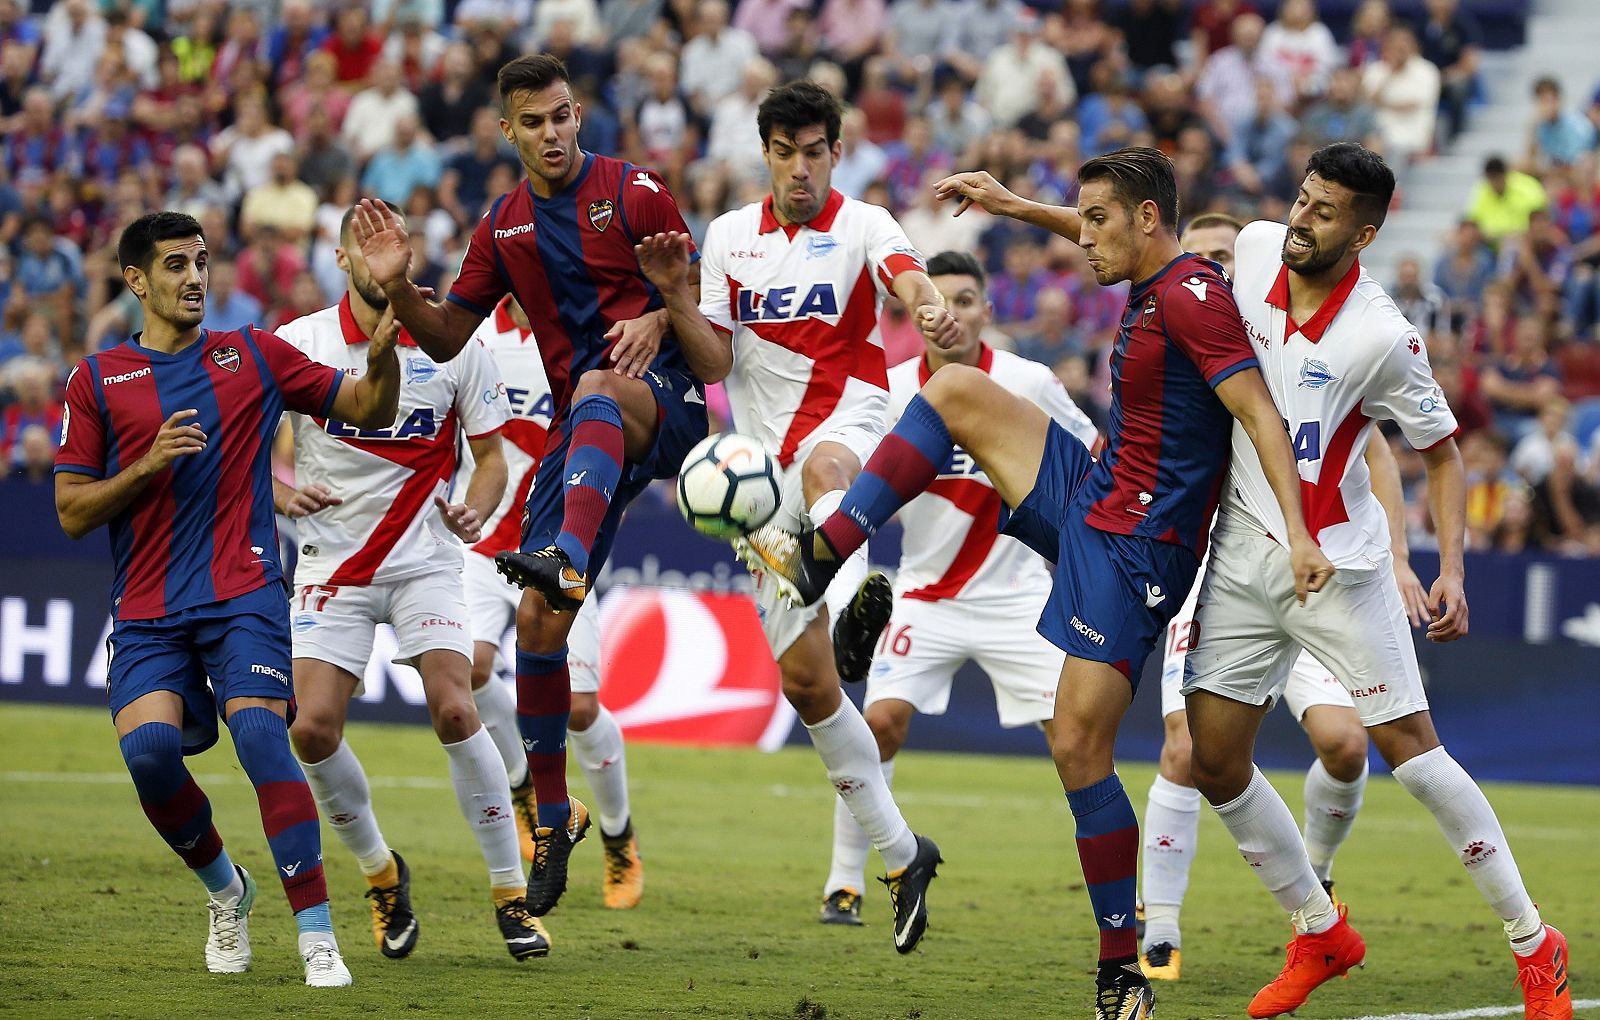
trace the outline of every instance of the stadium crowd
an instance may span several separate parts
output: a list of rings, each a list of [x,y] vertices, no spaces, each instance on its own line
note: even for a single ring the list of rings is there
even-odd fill
[[[929,183],[953,169],[983,167],[1023,196],[1071,205],[1080,161],[1125,144],[1155,144],[1175,160],[1185,217],[1208,211],[1282,218],[1311,150],[1332,140],[1357,139],[1385,153],[1405,185],[1406,167],[1447,147],[1471,115],[1483,30],[1457,0],[1428,0],[1414,21],[1370,0],[1323,20],[1309,0],[738,0],[395,0],[333,4],[297,0],[0,0],[0,458],[12,483],[47,484],[61,423],[62,383],[75,360],[139,330],[139,308],[117,271],[114,239],[139,214],[162,207],[193,213],[205,226],[212,257],[207,327],[276,326],[334,302],[346,284],[333,255],[341,215],[360,194],[401,204],[411,224],[416,282],[444,293],[487,202],[516,183],[521,167],[499,131],[495,71],[515,54],[545,49],[566,60],[583,107],[581,147],[660,169],[697,237],[712,217],[765,191],[755,108],[772,84],[809,76],[848,101],[836,188],[893,209],[920,251],[974,250],[993,275],[994,343],[1053,366],[1080,405],[1104,425],[1108,358],[1127,287],[1098,288],[1078,247],[1060,237],[976,211],[955,219],[935,203]],[[1537,83],[1535,122],[1487,165],[1437,263],[1406,257],[1386,285],[1425,337],[1437,379],[1461,422],[1469,478],[1469,548],[1600,554],[1600,95],[1572,97],[1552,80]],[[1429,545],[1421,461],[1396,439],[1408,490],[1413,545]],[[892,365],[920,352],[919,332],[892,300],[882,326]]]

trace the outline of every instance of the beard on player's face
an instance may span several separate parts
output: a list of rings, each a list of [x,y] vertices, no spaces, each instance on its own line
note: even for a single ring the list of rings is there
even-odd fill
[[[1306,276],[1315,276],[1337,265],[1346,254],[1352,236],[1330,236],[1328,231],[1315,232],[1291,226],[1287,230],[1281,253],[1282,260],[1287,267],[1298,274]]]
[[[155,298],[151,303],[151,310],[155,316],[183,330],[198,326],[205,318],[206,280],[203,271],[198,283],[191,280],[150,282]],[[159,292],[153,289],[160,286]]]
[[[352,260],[350,264],[349,276],[353,288],[370,309],[382,312],[388,308],[389,300],[381,287],[374,282],[369,272],[363,263]]]

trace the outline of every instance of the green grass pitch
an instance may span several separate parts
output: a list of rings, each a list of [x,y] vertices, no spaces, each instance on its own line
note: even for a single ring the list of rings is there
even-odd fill
[[[920,950],[905,958],[894,953],[887,896],[880,886],[867,891],[863,929],[821,927],[815,917],[827,866],[831,791],[808,748],[769,754],[640,746],[629,748],[635,815],[647,866],[646,899],[634,912],[602,909],[598,838],[575,851],[570,891],[549,920],[555,949],[549,959],[515,963],[495,932],[483,866],[446,782],[446,761],[426,727],[352,725],[349,737],[372,777],[384,835],[410,861],[422,938],[412,959],[387,962],[372,946],[362,881],[351,857],[323,827],[335,925],[356,985],[347,991],[305,989],[289,914],[261,833],[253,795],[226,742],[192,762],[232,854],[262,885],[251,927],[256,962],[246,976],[211,976],[203,970],[204,895],[141,815],[103,710],[0,706],[0,844],[0,1015],[23,1017],[500,1017],[964,1018],[1085,1017],[1091,1014],[1094,931],[1072,843],[1072,821],[1046,756],[1033,759],[906,753],[896,782],[912,826],[937,838],[947,862],[930,892],[931,928]],[[1368,944],[1367,968],[1322,989],[1298,1015],[1303,1020],[1468,1010],[1519,1003],[1511,957],[1495,922],[1428,818],[1389,778],[1376,779],[1334,875]],[[1185,917],[1184,980],[1157,988],[1159,1020],[1243,1016],[1244,1003],[1279,968],[1288,925],[1207,810]],[[1533,893],[1570,938],[1577,998],[1600,997],[1600,800],[1594,789],[1493,785],[1489,789]],[[1121,773],[1140,810],[1152,767],[1128,763]],[[1300,775],[1272,776],[1298,812]]]

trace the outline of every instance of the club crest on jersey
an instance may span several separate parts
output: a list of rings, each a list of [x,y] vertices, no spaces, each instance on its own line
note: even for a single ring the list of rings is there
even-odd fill
[[[241,356],[236,347],[228,346],[211,351],[211,358],[217,366],[231,373],[237,373],[241,362]]]
[[[1299,387],[1304,388],[1319,389],[1337,380],[1336,376],[1332,374],[1327,364],[1318,360],[1310,359],[1305,359],[1300,367],[1299,380]]]
[[[587,209],[587,213],[589,221],[596,231],[603,233],[611,223],[615,213],[615,207],[613,201],[609,199],[600,199],[590,203]]]
[[[1156,294],[1152,292],[1147,298],[1142,310],[1140,320],[1140,324],[1142,328],[1148,328],[1150,325],[1157,311],[1157,299]]]
[[[434,377],[439,371],[439,366],[429,358],[408,358],[404,360],[404,373],[406,383],[413,385],[426,382]]]
[[[808,240],[806,256],[808,260],[824,258],[831,254],[838,246],[838,241],[829,234],[814,234]]]

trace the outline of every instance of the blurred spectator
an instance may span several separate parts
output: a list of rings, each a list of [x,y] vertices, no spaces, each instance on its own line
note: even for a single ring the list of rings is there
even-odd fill
[[[775,58],[788,40],[788,19],[791,12],[809,6],[806,0],[738,0],[732,23],[734,27],[748,33],[755,41],[760,52],[769,59]]]
[[[51,221],[42,217],[35,217],[25,222],[21,232],[21,244],[15,261],[14,282],[5,317],[9,321],[19,321],[30,310],[42,311],[61,335],[71,334],[75,321],[75,301],[85,287],[81,253],[68,241],[55,235]]]
[[[266,104],[258,95],[240,96],[235,105],[235,123],[218,134],[212,142],[211,153],[214,164],[223,167],[222,179],[230,200],[237,201],[244,195],[268,180],[273,154],[294,151],[294,140],[288,132],[276,126],[269,120]]]
[[[471,47],[461,42],[453,42],[446,48],[440,62],[441,73],[438,79],[424,86],[419,94],[418,107],[424,127],[432,137],[441,142],[460,137],[466,133],[476,110],[496,105],[497,96],[492,89],[486,89],[478,78]]]
[[[338,139],[337,130],[329,113],[321,108],[313,108],[309,113],[306,127],[307,133],[298,151],[300,177],[320,196],[328,195],[331,189],[341,181],[353,179],[356,163],[354,158]]]
[[[1475,17],[1460,8],[1460,0],[1424,0],[1426,15],[1419,30],[1421,55],[1437,68],[1441,75],[1440,111],[1443,115],[1444,141],[1451,142],[1464,126],[1467,106],[1475,90],[1482,34]]]
[[[569,27],[573,43],[580,47],[592,47],[604,42],[604,34],[596,0],[540,0],[534,6],[532,26],[532,41],[535,48],[547,46],[549,39],[557,32],[556,25],[564,21]]]
[[[1264,74],[1270,68],[1287,77],[1293,84],[1297,95],[1304,98],[1319,95],[1325,90],[1329,74],[1342,60],[1342,53],[1330,30],[1318,18],[1312,0],[1284,0],[1279,9],[1277,19],[1267,26],[1262,36],[1260,60]]]
[[[1563,232],[1552,222],[1547,208],[1530,212],[1528,230],[1520,236],[1508,238],[1502,245],[1500,275],[1504,283],[1512,289],[1519,305],[1552,318],[1559,312],[1562,291],[1571,265],[1571,245]]]
[[[307,269],[295,275],[285,304],[266,327],[269,331],[276,332],[288,323],[326,307],[326,302],[314,275]]]
[[[1106,406],[1107,396],[1096,391],[1089,355],[1068,355],[1055,362],[1053,368],[1071,398],[1091,421],[1102,435],[1109,433],[1109,417]]]
[[[1466,214],[1479,228],[1488,242],[1495,247],[1507,236],[1526,232],[1532,212],[1547,208],[1548,198],[1539,179],[1520,171],[1509,169],[1503,157],[1493,156],[1484,163],[1484,177],[1474,188]]]
[[[664,0],[603,0],[600,6],[600,17],[603,29],[612,46],[616,46],[626,41],[646,37],[653,29],[655,24],[662,16],[665,6]]]
[[[1025,10],[1016,20],[1011,39],[991,52],[976,86],[978,98],[1001,126],[1010,126],[1039,107],[1041,94],[1051,96],[1060,105],[1069,106],[1076,101],[1076,90],[1062,54],[1040,39],[1037,15]],[[898,0],[905,4],[913,0]]]
[[[833,187],[848,197],[861,198],[869,185],[880,180],[887,167],[888,158],[881,148],[870,141],[866,135],[866,118],[859,108],[850,108],[844,112],[841,122],[841,142],[842,154],[834,168],[832,178]]]
[[[1036,149],[1037,157],[1029,167],[1028,173],[1033,183],[1037,200],[1058,205],[1075,205],[1078,188],[1076,173],[1083,159],[1078,125],[1071,120],[1061,120],[1052,125],[1048,135]]]
[[[24,430],[30,426],[42,426],[55,444],[59,444],[63,410],[54,373],[45,363],[28,360],[7,370],[7,382],[15,397],[0,416],[0,456],[11,469],[21,463],[23,452],[20,443]]]
[[[1222,160],[1238,187],[1250,195],[1260,195],[1265,191],[1266,185],[1284,171],[1290,145],[1298,130],[1298,122],[1279,106],[1278,90],[1266,76],[1256,79],[1255,112],[1245,121],[1235,125],[1232,140]]]
[[[240,210],[241,229],[249,231],[262,226],[275,227],[291,243],[298,243],[307,238],[313,226],[318,200],[315,191],[296,176],[297,168],[294,153],[276,152],[271,159],[269,180],[246,194]]]
[[[1251,0],[1201,0],[1193,8],[1191,16],[1191,40],[1196,61],[1202,61],[1231,42],[1231,25],[1236,18],[1243,14],[1259,15],[1260,11]]]
[[[808,5],[800,5],[789,10],[786,16],[784,41],[773,54],[772,58],[778,72],[778,81],[785,82],[806,78],[812,65],[823,57],[820,35],[816,29],[815,18]]]
[[[1041,249],[1035,244],[1013,241],[1005,250],[1003,257],[1003,272],[990,280],[989,294],[994,310],[993,318],[997,328],[1014,335],[1025,330],[1027,324],[1035,318],[1039,293],[1054,283],[1053,277],[1043,266]]]
[[[951,155],[934,146],[931,127],[925,117],[913,116],[907,120],[902,139],[883,147],[888,160],[884,177],[890,191],[891,200],[895,208],[906,208],[913,204],[919,189],[951,171]],[[946,250],[967,250],[964,246],[944,245],[931,250],[936,252]]]
[[[1415,157],[1429,152],[1433,145],[1440,90],[1440,73],[1435,66],[1418,53],[1416,35],[1407,25],[1396,24],[1386,33],[1378,61],[1368,64],[1363,73],[1362,84],[1376,111],[1376,127],[1385,156],[1400,170]]]
[[[1202,111],[1219,137],[1229,138],[1236,128],[1256,114],[1257,80],[1264,79],[1276,90],[1280,105],[1292,101],[1295,97],[1293,80],[1279,65],[1262,60],[1261,40],[1266,25],[1259,15],[1245,13],[1236,18],[1231,27],[1230,44],[1210,55],[1204,62],[1194,90]]]
[[[729,169],[735,179],[759,179],[764,171],[762,142],[757,125],[757,111],[760,103],[770,89],[777,84],[775,68],[764,59],[758,57],[751,60],[743,70],[739,89],[717,103],[708,131],[706,156]]]
[[[441,160],[432,143],[421,135],[416,114],[401,114],[394,119],[392,144],[374,154],[367,164],[361,182],[363,193],[397,205],[403,205],[417,187],[432,189],[438,186],[442,170]]]
[[[1300,117],[1300,129],[1318,147],[1340,140],[1358,141],[1372,148],[1380,148],[1383,143],[1378,134],[1375,108],[1364,96],[1360,70],[1343,66],[1332,71],[1326,93],[1307,108]]]
[[[1131,95],[1116,66],[1110,61],[1103,61],[1090,72],[1095,91],[1083,98],[1078,110],[1082,149],[1086,157],[1096,156],[1128,144],[1148,130],[1148,122],[1144,111]]]
[[[261,324],[264,316],[263,304],[252,295],[238,288],[238,272],[233,262],[212,257],[206,299],[206,314],[201,324],[203,328],[215,331],[237,329],[248,324]]]
[[[462,224],[475,223],[486,208],[490,196],[487,187],[489,178],[496,167],[505,166],[520,174],[520,164],[500,133],[498,112],[493,107],[481,107],[473,113],[467,148],[447,158],[439,182],[440,204]]]
[[[1519,440],[1535,426],[1537,413],[1545,404],[1560,397],[1561,372],[1548,353],[1546,324],[1538,317],[1529,315],[1519,318],[1516,323],[1512,348],[1487,364],[1480,376],[1482,391],[1494,409],[1496,430],[1514,442]]]
[[[28,89],[35,84],[34,63],[30,47],[14,40],[0,41],[0,128],[8,132],[14,129],[16,123],[15,119],[22,109],[24,97]],[[16,2],[14,0],[0,0],[0,4]]]
[[[945,42],[958,28],[961,10],[952,0],[893,0],[889,7],[887,32],[884,37],[883,52],[895,62],[895,72],[902,79],[910,81],[932,74],[941,58]]]
[[[894,84],[892,64],[887,57],[875,56],[868,59],[863,66],[862,80],[856,92],[854,106],[861,111],[865,118],[867,137],[876,144],[882,146],[899,139],[903,135],[908,106],[906,93]]]
[[[287,86],[299,80],[305,72],[307,59],[326,39],[328,30],[319,20],[317,9],[310,0],[283,0],[278,13],[278,23],[268,32],[264,46],[263,55],[268,65],[273,85],[280,87]]]
[[[66,366],[54,328],[48,317],[40,312],[24,310],[21,314],[20,330],[13,334],[7,331],[3,334],[9,337],[0,347],[0,382],[9,377],[11,369],[30,364],[45,366],[57,380],[64,377]]]
[[[371,87],[355,94],[346,113],[340,137],[358,160],[365,160],[394,142],[396,122],[403,116],[419,116],[419,103],[416,95],[405,88],[397,62],[383,60],[375,63],[372,68]]]
[[[1432,281],[1445,298],[1450,330],[1461,330],[1494,274],[1494,260],[1476,223],[1464,219],[1458,223],[1449,246],[1436,263]]]
[[[29,63],[37,56],[41,40],[41,36],[38,26],[26,16],[25,5],[19,0],[0,0],[0,45],[9,44],[15,45],[21,52],[29,57]]]
[[[981,75],[991,54],[1008,42],[1024,19],[1037,19],[1036,13],[1024,7],[1020,0],[963,0],[957,5],[956,15],[942,46],[942,61],[968,82],[976,81]],[[1104,32],[1103,23],[1096,21]],[[1069,3],[1069,18],[1073,8]]]
[[[388,37],[382,54],[383,58],[395,61],[400,67],[402,76],[409,90],[418,93],[428,84],[435,80],[443,53],[448,43],[444,36],[412,16],[396,22],[393,34]],[[540,4],[540,10],[548,9],[546,4]]]
[[[1203,119],[1193,110],[1193,102],[1181,76],[1175,73],[1149,76],[1146,81],[1143,103],[1155,146],[1171,156],[1177,151],[1179,138],[1186,129],[1193,128],[1206,129]]]
[[[1492,433],[1480,431],[1464,435],[1460,441],[1466,488],[1465,511],[1467,548],[1478,549],[1489,546],[1502,523],[1511,494],[1522,487],[1515,475],[1508,470],[1505,441]]]
[[[952,73],[941,77],[935,100],[929,104],[926,114],[936,147],[964,162],[964,156],[990,131],[993,121],[982,105],[970,97],[961,79]]]
[[[254,61],[262,46],[260,21],[254,12],[247,7],[237,6],[231,9],[228,16],[224,41],[218,48],[209,74],[214,80],[229,81],[241,65]]]
[[[351,3],[340,8],[335,15],[333,32],[324,39],[321,47],[335,57],[335,79],[344,87],[354,92],[365,87],[381,55],[384,43],[383,35],[370,26],[367,6],[362,3]]]
[[[48,89],[41,85],[30,88],[24,95],[21,112],[3,140],[6,176],[20,185],[41,181],[51,173],[62,170],[75,174],[79,168],[76,150],[55,117],[53,100]]]
[[[22,429],[20,441],[15,445],[13,460],[14,465],[10,480],[42,485],[52,482],[55,455],[58,443],[49,429],[40,424],[31,424]]]
[[[1015,331],[1016,353],[1030,360],[1053,366],[1066,356],[1085,354],[1088,339],[1076,322],[1070,294],[1058,287],[1050,286],[1040,290],[1035,298],[1033,315],[1030,321],[1017,327]]]
[[[1387,0],[1362,0],[1351,18],[1347,51],[1349,68],[1358,69],[1379,59],[1383,40],[1394,19]]]
[[[90,0],[62,0],[52,6],[42,28],[42,50],[39,60],[41,78],[49,82],[53,98],[58,101],[70,100],[91,87],[94,70],[106,43],[106,23]]]
[[[1558,453],[1564,451],[1576,456],[1578,452],[1578,442],[1569,429],[1570,404],[1564,399],[1556,396],[1537,410],[1536,425],[1513,448],[1509,461],[1511,469],[1531,485],[1537,485],[1546,479],[1554,467]]]
[[[1415,255],[1405,255],[1397,264],[1395,281],[1386,289],[1401,313],[1425,337],[1449,328],[1447,301],[1443,291],[1424,277],[1420,261]]]
[[[749,62],[759,56],[759,47],[751,34],[728,25],[728,5],[722,0],[700,0],[696,10],[693,36],[684,45],[680,61],[682,88],[697,112],[707,117],[720,101],[739,89],[743,69]]]
[[[1476,313],[1468,323],[1464,334],[1465,346],[1470,355],[1499,355],[1512,349],[1515,343],[1515,320],[1512,288],[1504,281],[1496,279],[1485,286]]]
[[[335,132],[341,128],[351,102],[351,94],[337,84],[335,77],[336,60],[327,51],[318,51],[306,56],[304,77],[284,86],[278,93],[284,126],[297,141],[303,141],[307,135],[309,118],[313,110],[321,110],[329,119]]]
[[[968,252],[974,250],[989,218],[982,209],[975,206],[958,217],[950,215],[953,210],[935,200],[933,186],[944,174],[943,169],[929,169],[906,194],[898,220],[913,248],[924,255],[946,251]]]
[[[1571,165],[1596,147],[1596,127],[1581,113],[1563,108],[1560,82],[1551,77],[1543,77],[1536,82],[1534,89],[1536,118],[1530,133],[1528,159],[1531,166],[1542,169],[1554,164]]]
[[[1176,47],[1182,37],[1183,0],[1129,0],[1128,4],[1106,12],[1110,23],[1118,31],[1128,62],[1139,72],[1178,66]]]

